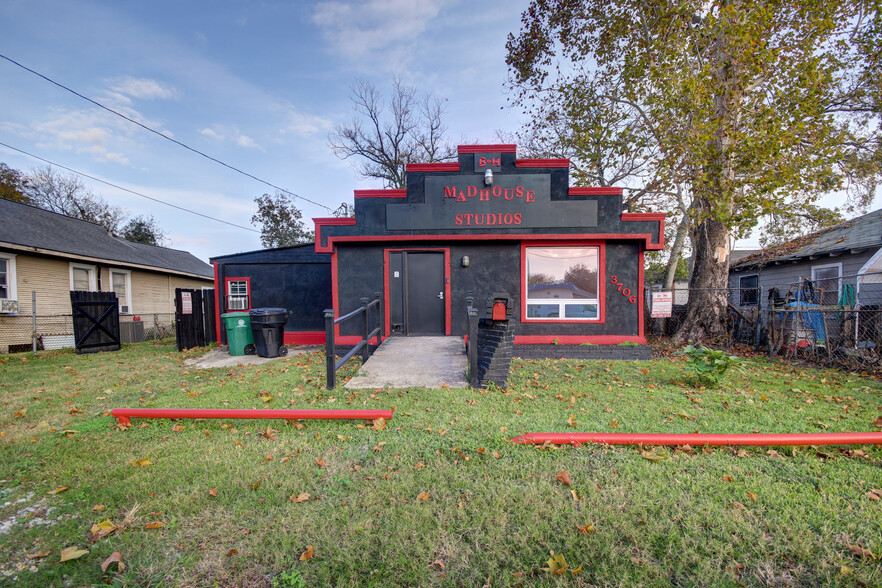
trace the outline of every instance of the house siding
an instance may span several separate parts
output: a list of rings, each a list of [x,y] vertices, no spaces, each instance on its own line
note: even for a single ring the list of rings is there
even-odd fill
[[[166,316],[158,317],[160,323],[170,324],[174,311],[174,293],[176,288],[202,289],[213,285],[212,278],[199,279],[127,268],[119,265],[90,263],[39,255],[30,255],[16,251],[16,282],[19,311],[18,315],[0,315],[0,353],[8,353],[10,345],[31,345],[33,305],[31,292],[36,292],[38,332],[51,335],[64,335],[73,332],[69,317],[71,313],[70,292],[70,262],[98,266],[96,289],[103,291],[112,291],[111,269],[131,271],[131,314],[138,315],[162,314]]]
[[[842,264],[842,276],[853,276],[858,273],[865,263],[876,253],[877,249],[871,248],[856,254],[845,254],[837,256],[822,256],[817,259],[785,263],[778,265],[772,263],[760,269],[755,268],[733,269],[730,273],[730,287],[739,288],[740,278],[744,276],[758,275],[759,286],[762,290],[763,306],[767,306],[768,291],[775,286],[782,296],[796,283],[800,282],[803,278],[811,279],[812,267],[828,265],[838,263]],[[740,306],[740,298],[736,296],[733,302],[736,306]],[[845,281],[849,283],[854,283],[854,279]]]

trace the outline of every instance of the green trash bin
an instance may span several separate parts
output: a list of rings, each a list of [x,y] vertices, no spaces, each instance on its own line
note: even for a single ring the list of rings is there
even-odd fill
[[[224,322],[226,331],[230,355],[237,356],[249,354],[254,354],[256,350],[254,344],[253,336],[250,321],[250,316],[248,312],[232,312],[221,314],[221,317]]]

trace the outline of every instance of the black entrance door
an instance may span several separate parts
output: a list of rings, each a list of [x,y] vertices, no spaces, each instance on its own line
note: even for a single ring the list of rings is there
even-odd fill
[[[409,335],[445,335],[445,288],[444,253],[433,251],[390,252],[390,320],[392,324],[392,330]]]

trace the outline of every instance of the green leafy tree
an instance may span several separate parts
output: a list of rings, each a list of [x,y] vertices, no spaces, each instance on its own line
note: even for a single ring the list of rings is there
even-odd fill
[[[252,224],[261,226],[261,245],[266,248],[274,248],[290,246],[310,242],[314,237],[313,232],[307,229],[302,220],[302,213],[285,193],[277,190],[274,197],[267,194],[254,198],[259,210],[251,219]]]
[[[418,94],[416,89],[395,78],[392,87],[392,94],[388,104],[374,85],[364,80],[357,80],[351,89],[351,98],[356,114],[351,122],[335,126],[328,139],[331,148],[340,159],[356,158],[355,169],[364,178],[381,179],[385,188],[406,189],[406,164],[443,162],[455,159],[458,151],[446,140],[446,126],[443,119],[447,101]]]
[[[590,268],[584,263],[578,263],[568,268],[565,272],[563,277],[564,281],[572,284],[584,291],[593,294],[597,294],[597,271]]]
[[[802,210],[823,194],[846,188],[856,204],[866,205],[874,193],[880,175],[879,66],[882,61],[882,30],[878,5],[852,1],[826,0],[748,2],[735,0],[664,2],[660,0],[534,0],[523,14],[521,33],[509,36],[507,57],[517,104],[541,113],[561,105],[566,113],[600,108],[604,116],[588,117],[585,131],[597,136],[605,120],[622,120],[645,161],[645,188],[656,194],[678,195],[694,258],[689,309],[677,338],[698,341],[724,331],[730,241],[749,232],[765,214],[789,215]]]
[[[166,236],[158,224],[153,216],[139,215],[128,220],[121,230],[121,236],[130,241],[151,245],[162,246],[166,243]]]
[[[0,163],[0,198],[11,200],[24,203],[29,203],[30,199],[27,195],[27,179],[25,175],[16,169],[10,168],[6,163]]]

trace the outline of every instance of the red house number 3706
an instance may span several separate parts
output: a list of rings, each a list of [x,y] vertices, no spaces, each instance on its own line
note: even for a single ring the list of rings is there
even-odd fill
[[[618,280],[617,276],[613,275],[610,278],[610,283],[617,286],[616,290],[622,294],[627,299],[630,304],[635,304],[637,300],[636,295],[633,295],[631,289],[626,287],[620,282]]]

